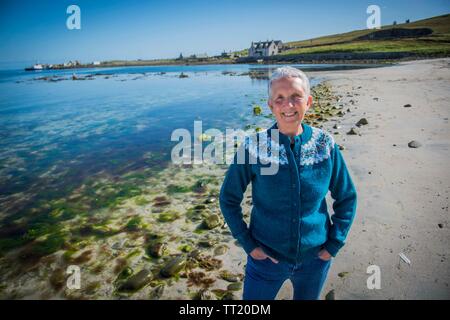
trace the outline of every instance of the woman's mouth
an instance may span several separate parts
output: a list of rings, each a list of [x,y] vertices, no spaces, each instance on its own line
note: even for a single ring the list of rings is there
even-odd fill
[[[284,119],[288,120],[290,119],[294,119],[294,117],[299,113],[296,111],[292,112],[283,112],[281,113]]]

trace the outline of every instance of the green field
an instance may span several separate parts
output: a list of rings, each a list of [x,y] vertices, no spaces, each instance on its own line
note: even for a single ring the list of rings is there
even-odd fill
[[[413,22],[394,25],[388,25],[382,26],[380,30],[428,28],[434,31],[429,35],[425,36],[393,39],[385,40],[359,40],[358,38],[372,33],[378,30],[371,30],[367,29],[348,32],[299,41],[288,42],[284,43],[285,48],[279,55],[287,55],[317,53],[329,53],[350,52],[355,53],[378,52],[411,52],[426,55],[450,55],[450,14],[434,17]],[[242,55],[248,55],[248,49],[237,51]]]
[[[450,14],[445,15],[417,21],[415,22],[383,26],[380,30],[386,30],[396,28],[414,29],[417,28],[428,28],[432,30],[432,34],[426,36],[383,40],[358,40],[359,37],[372,33],[377,30],[359,30],[300,41],[288,42],[284,45],[288,48],[280,54],[284,55],[310,53],[356,52],[410,52],[428,54],[450,54]]]

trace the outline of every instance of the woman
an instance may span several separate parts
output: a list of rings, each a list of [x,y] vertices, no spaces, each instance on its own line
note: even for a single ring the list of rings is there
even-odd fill
[[[318,299],[332,260],[343,246],[356,212],[357,197],[355,188],[341,153],[332,136],[320,129],[302,123],[306,112],[312,105],[309,81],[303,72],[290,66],[276,69],[270,78],[268,104],[277,122],[267,131],[259,132],[255,139],[247,138],[241,148],[245,155],[245,161],[231,164],[227,172],[220,192],[220,206],[224,217],[233,235],[240,243],[248,255],[245,274],[243,299],[274,299],[284,281],[290,278],[294,288],[294,299]],[[252,196],[253,204],[249,227],[243,219],[241,202],[248,183],[252,183]],[[325,198],[329,190],[334,201],[333,206],[334,213],[330,219]],[[264,174],[263,168],[267,168],[267,160],[278,165],[276,172],[272,174]],[[261,141],[265,141],[265,145],[262,149]]]

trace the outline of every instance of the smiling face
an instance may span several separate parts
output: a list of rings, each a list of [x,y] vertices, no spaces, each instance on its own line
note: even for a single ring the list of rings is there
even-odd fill
[[[278,127],[281,132],[289,136],[297,135],[301,129],[301,123],[307,110],[308,110],[312,103],[312,96],[306,94],[302,85],[302,79],[291,77],[285,77],[272,82],[271,91],[271,96],[268,100],[268,104],[277,121]]]

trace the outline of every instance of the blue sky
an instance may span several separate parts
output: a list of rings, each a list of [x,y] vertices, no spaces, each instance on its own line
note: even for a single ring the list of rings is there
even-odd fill
[[[381,7],[381,24],[389,24],[396,20],[400,23],[409,18],[413,21],[450,12],[450,2],[446,0],[390,0],[357,1],[343,0],[339,1],[243,0],[143,1],[129,0],[125,1],[109,0],[37,0],[33,1],[17,0],[0,0],[0,63],[26,63],[38,61],[44,63],[57,63],[73,59],[87,62],[96,60],[169,58],[178,56],[181,51],[185,55],[196,53],[218,54],[224,50],[235,50],[247,48],[252,41],[275,39],[284,41],[301,40],[319,36],[365,28],[367,16],[366,9],[369,4],[376,4]],[[81,10],[81,30],[70,30],[66,29],[67,7],[71,4],[77,4]]]

